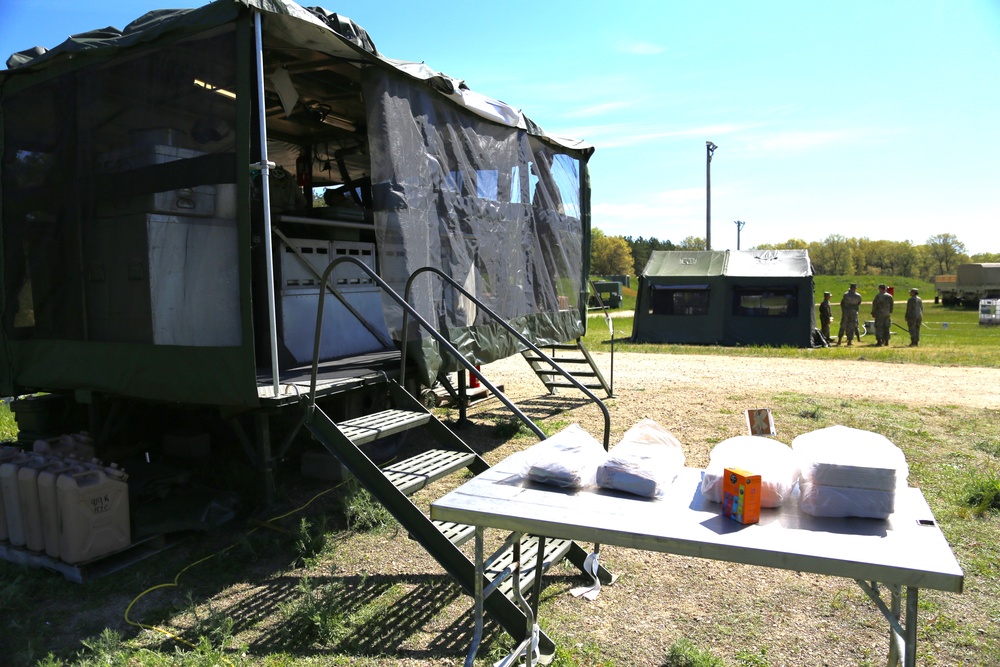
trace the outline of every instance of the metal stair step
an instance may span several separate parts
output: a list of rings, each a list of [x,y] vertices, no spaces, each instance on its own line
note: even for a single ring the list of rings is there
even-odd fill
[[[524,593],[534,582],[536,573],[534,567],[536,562],[538,547],[538,537],[531,535],[521,535],[521,574],[520,578],[521,592]],[[555,565],[568,553],[574,542],[570,540],[546,538],[545,543],[545,549],[544,560],[548,567]],[[486,569],[486,575],[488,579],[493,580],[506,568],[510,566],[513,560],[513,546],[507,546],[486,561],[490,564]],[[512,596],[513,577],[509,577],[500,584],[497,590],[508,597]]]
[[[338,423],[337,425],[344,435],[356,445],[364,444],[397,433],[426,424],[431,418],[430,413],[391,409]]]
[[[465,543],[475,535],[475,527],[470,525],[462,524],[451,522],[433,521],[433,523],[443,535],[451,541],[454,545],[459,546]]]
[[[544,382],[544,386],[548,388],[565,388],[574,389],[579,388],[575,385],[567,382],[558,383],[560,382]],[[588,384],[580,383],[588,389],[603,389],[603,386],[599,384]]]
[[[412,494],[434,481],[466,467],[475,460],[476,456],[472,451],[458,451],[434,449],[426,451],[411,458],[390,465],[382,469],[387,479],[401,492],[408,496]]]
[[[547,359],[539,357],[525,357],[526,360],[536,363],[548,363],[552,362],[565,364],[566,363],[589,364],[589,360],[581,357],[551,357]]]

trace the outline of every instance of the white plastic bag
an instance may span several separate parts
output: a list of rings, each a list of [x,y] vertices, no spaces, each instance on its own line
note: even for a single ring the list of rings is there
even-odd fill
[[[646,497],[661,497],[684,465],[685,458],[680,442],[666,429],[652,419],[643,419],[627,431],[620,442],[613,447],[605,460],[597,469],[596,480],[599,487],[623,491]]]
[[[793,440],[792,446],[802,471],[800,486],[800,504],[803,511],[814,516],[829,517],[856,517],[884,519],[894,511],[895,494],[898,489],[907,487],[908,467],[902,451],[882,435],[868,431],[836,425],[800,435]]]
[[[793,440],[792,447],[800,466],[803,481],[826,486],[873,489],[888,491],[907,487],[908,466],[901,450],[885,437],[878,433],[837,425],[799,435]]]
[[[802,511],[813,516],[838,518],[853,517],[884,519],[894,512],[895,491],[849,487],[826,486],[800,481],[800,504]]]
[[[525,476],[532,481],[567,488],[579,488],[596,484],[596,469],[604,460],[606,453],[602,445],[581,427],[577,424],[572,424],[556,434],[526,450],[524,459],[526,464]]]
[[[744,435],[727,439],[715,446],[710,455],[710,462],[704,473],[702,481],[702,493],[705,498],[713,502],[721,503],[723,494],[723,477],[725,468],[737,468],[746,470],[752,474],[760,474],[762,484],[761,507],[767,508],[780,507],[791,495],[800,474],[792,449],[780,442],[766,437]]]

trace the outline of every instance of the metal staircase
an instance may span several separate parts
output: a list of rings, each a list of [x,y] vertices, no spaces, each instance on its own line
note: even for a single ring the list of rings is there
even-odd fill
[[[601,372],[592,356],[586,348],[582,339],[578,338],[575,342],[547,346],[543,348],[550,351],[551,355],[540,354],[533,350],[525,350],[521,353],[550,394],[555,394],[558,388],[578,389],[579,385],[570,381],[555,369],[554,362],[563,366],[571,375],[588,389],[604,391],[607,398],[613,398],[613,391]]]
[[[476,534],[473,526],[434,521],[410,499],[412,495],[453,474],[480,473],[488,469],[489,464],[405,390],[405,371],[401,371],[400,382],[387,381],[386,385],[390,407],[384,411],[336,423],[316,403],[316,378],[323,306],[321,297],[317,321],[317,353],[314,359],[310,398],[305,425],[315,438],[347,467],[354,476],[396,519],[411,536],[454,577],[470,596],[475,591],[477,574],[473,561],[459,547]],[[522,636],[528,617],[514,599],[531,589],[536,577],[565,558],[584,573],[588,552],[572,541],[546,539],[543,572],[527,569],[520,578],[519,592],[513,591],[510,577],[505,578],[515,554],[519,552],[522,563],[535,562],[539,539],[525,534],[517,545],[511,538],[489,560],[482,584],[487,587],[494,579],[504,578],[497,590],[502,594],[489,596],[485,602],[485,612],[513,637]],[[350,257],[342,257],[330,264],[323,276],[323,284],[327,284],[330,273],[339,262],[352,261],[366,271],[404,310],[406,316],[413,316],[420,325],[534,431],[543,440],[545,434],[514,405],[407,303],[366,266]],[[368,456],[362,446],[411,429],[421,429],[434,444],[411,457],[381,467]],[[539,654],[545,663],[554,655],[554,642],[542,632],[539,637]],[[596,400],[605,415],[604,443],[607,449],[610,425],[607,408],[587,389],[574,385]],[[610,583],[614,578],[601,566],[597,573],[603,583]],[[522,341],[541,357],[546,356],[528,341]],[[485,305],[479,305],[482,310],[496,317]],[[511,328],[512,335],[524,338]]]

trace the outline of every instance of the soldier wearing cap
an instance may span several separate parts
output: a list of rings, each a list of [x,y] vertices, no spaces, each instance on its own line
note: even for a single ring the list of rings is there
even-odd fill
[[[846,332],[848,342],[848,346],[852,345],[852,341],[855,336],[860,339],[858,324],[859,311],[862,301],[862,297],[857,291],[857,283],[850,283],[848,291],[844,293],[841,302],[841,322],[837,344],[840,345],[841,341]]]
[[[878,293],[874,298],[872,304],[872,315],[875,322],[876,346],[888,346],[889,342],[891,322],[891,314],[893,309],[894,303],[892,295],[887,292],[887,286],[881,283],[878,287]]]
[[[904,317],[907,323],[911,341],[909,346],[913,347],[918,346],[920,334],[920,328],[922,324],[922,300],[918,297],[919,291],[917,288],[911,288],[910,292],[910,296],[908,300]]]
[[[821,326],[821,331],[825,344],[829,345],[832,340],[831,338],[830,325],[833,319],[832,314],[831,292],[824,292],[824,299],[819,305],[819,318]]]

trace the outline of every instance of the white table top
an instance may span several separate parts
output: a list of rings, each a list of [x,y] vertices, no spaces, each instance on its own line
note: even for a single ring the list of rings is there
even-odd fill
[[[762,509],[759,524],[743,525],[721,514],[721,505],[706,500],[700,493],[702,470],[684,467],[663,499],[650,499],[594,488],[571,491],[523,480],[520,451],[431,504],[431,519],[618,546],[864,580],[879,583],[956,592],[963,590],[964,574],[919,489],[909,488],[896,494],[895,512],[885,520],[854,518],[816,518],[800,511],[797,495],[777,509]]]

